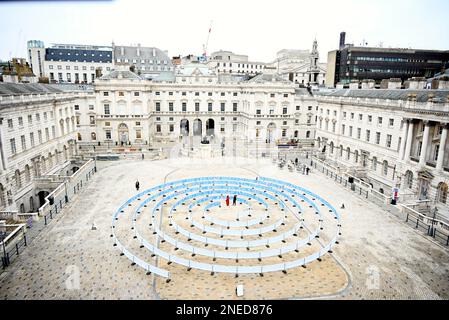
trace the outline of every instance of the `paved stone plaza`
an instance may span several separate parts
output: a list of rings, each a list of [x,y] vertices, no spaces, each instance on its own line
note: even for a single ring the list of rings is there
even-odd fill
[[[7,299],[236,299],[235,288],[238,283],[245,286],[245,299],[291,299],[314,298],[359,299],[449,299],[449,249],[432,242],[421,233],[380,208],[355,196],[318,173],[313,172],[308,176],[279,169],[268,160],[226,159],[180,159],[153,161],[134,161],[98,162],[99,171],[92,181],[76,199],[41,232],[21,255],[0,277],[0,298]],[[253,179],[257,176],[274,178],[301,186],[321,196],[337,209],[341,216],[342,232],[338,245],[320,261],[311,262],[306,268],[294,268],[286,273],[280,272],[239,276],[195,270],[187,271],[185,267],[174,264],[170,265],[171,281],[167,283],[164,278],[147,273],[120,254],[111,238],[111,222],[114,212],[128,199],[137,194],[133,184],[139,179],[141,191],[166,182],[205,176],[229,176]],[[126,246],[160,267],[167,268],[167,263],[152,257],[133,240],[130,225],[122,224],[115,232],[124,239],[127,234]],[[160,243],[160,248],[169,250],[167,243]],[[305,251],[319,249],[315,243]],[[145,237],[151,238],[150,230],[144,230]],[[342,200],[347,208],[339,210]],[[318,240],[323,243],[328,239],[323,237]],[[91,230],[94,223],[96,230]]]

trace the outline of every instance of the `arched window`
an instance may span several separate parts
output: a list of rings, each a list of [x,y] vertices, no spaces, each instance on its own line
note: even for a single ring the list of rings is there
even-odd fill
[[[347,160],[350,160],[350,153],[351,155],[350,149],[351,148],[347,147]]]
[[[2,207],[6,205],[5,199],[4,196],[4,188],[2,184],[0,184],[0,207]]]
[[[389,162],[385,161],[383,163],[383,175],[387,176],[388,174],[388,163]]]
[[[413,183],[413,173],[411,171],[407,171],[405,174],[405,184],[406,188],[411,189],[412,189]]]
[[[445,183],[441,182],[438,186],[437,193],[437,202],[443,203],[445,204],[447,203],[448,185]]]
[[[31,178],[31,171],[29,166],[28,163],[25,167],[25,179],[26,183],[30,182]]]
[[[91,134],[91,140],[94,141],[96,140],[96,134],[97,133],[93,132]]]
[[[354,162],[357,163],[359,162],[359,155],[358,150],[355,150],[354,153]]]
[[[29,201],[30,207],[30,212],[34,212],[35,208],[34,207],[34,198],[32,197],[31,196]]]
[[[20,206],[20,211],[21,213],[25,213],[25,205],[22,203]]]
[[[15,173],[14,177],[15,175],[16,188],[21,188],[22,184],[21,179],[21,175],[19,170],[16,170]]]
[[[342,157],[343,157],[343,147],[344,146],[340,145],[339,156]]]

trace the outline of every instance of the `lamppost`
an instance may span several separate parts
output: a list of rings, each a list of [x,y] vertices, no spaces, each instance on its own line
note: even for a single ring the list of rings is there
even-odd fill
[[[429,231],[429,235],[433,237],[435,234],[436,229],[435,227],[435,223],[436,215],[438,211],[437,207],[434,208],[434,209],[432,221],[431,227]]]

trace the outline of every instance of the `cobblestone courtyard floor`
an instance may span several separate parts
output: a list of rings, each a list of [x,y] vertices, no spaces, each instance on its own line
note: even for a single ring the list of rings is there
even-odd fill
[[[268,160],[220,159],[205,160],[181,160],[98,162],[99,171],[90,183],[34,240],[14,263],[0,275],[0,299],[195,299],[235,299],[235,285],[242,283],[245,287],[245,298],[270,299],[330,298],[335,299],[449,299],[449,250],[431,241],[421,233],[375,205],[355,196],[319,173],[313,172],[308,176],[279,169]],[[173,265],[173,280],[169,283],[153,275],[148,276],[141,268],[134,266],[112,246],[110,225],[113,213],[127,199],[135,195],[134,182],[138,177],[142,190],[170,181],[193,177],[223,175],[253,178],[257,175],[274,178],[296,184],[308,189],[323,197],[338,209],[343,200],[346,208],[339,211],[342,217],[342,235],[332,253],[325,256],[321,262],[315,261],[305,269],[299,268],[285,274],[278,272],[260,277],[256,275],[236,278],[232,275],[217,274],[212,276],[207,272],[195,270],[188,272],[183,268]],[[91,230],[92,224],[96,226],[97,230]]]

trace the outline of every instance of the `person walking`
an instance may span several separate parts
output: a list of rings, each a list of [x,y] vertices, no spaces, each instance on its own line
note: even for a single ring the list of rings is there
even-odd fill
[[[233,198],[233,206],[237,205],[236,204],[237,199],[237,195],[234,195]]]
[[[141,158],[142,156],[142,160],[144,160],[144,154],[142,152]]]
[[[137,191],[139,191],[140,185],[140,184],[138,180],[136,180],[135,185]]]
[[[306,169],[306,175],[309,175],[310,168],[308,166]]]
[[[229,195],[227,195],[226,200],[226,206],[229,206],[230,199]]]

